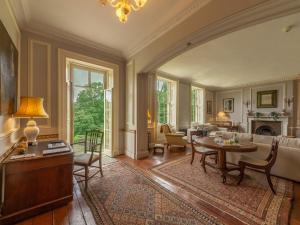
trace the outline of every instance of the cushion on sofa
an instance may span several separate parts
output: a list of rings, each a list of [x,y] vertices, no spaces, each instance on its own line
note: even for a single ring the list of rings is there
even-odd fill
[[[252,134],[246,133],[237,133],[237,136],[240,143],[248,143],[253,141],[253,137]]]
[[[273,141],[274,138],[277,138],[273,136],[261,135],[259,135],[253,134],[253,143],[258,143],[267,144],[271,145]]]
[[[280,137],[279,140],[279,145],[285,147],[295,148],[300,149],[300,138],[292,138]]]

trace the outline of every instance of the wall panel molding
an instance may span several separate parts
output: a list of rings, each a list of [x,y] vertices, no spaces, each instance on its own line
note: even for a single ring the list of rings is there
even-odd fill
[[[29,39],[28,42],[28,96],[44,97],[44,106],[49,116],[48,120],[42,119],[44,120],[38,120],[39,127],[43,130],[48,130],[52,132],[54,131],[51,121],[52,120],[51,115],[51,83],[51,44],[33,39]]]

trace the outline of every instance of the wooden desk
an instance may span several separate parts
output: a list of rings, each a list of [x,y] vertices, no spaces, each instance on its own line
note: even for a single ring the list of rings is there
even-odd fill
[[[214,149],[218,151],[218,166],[221,171],[222,175],[223,183],[227,182],[226,181],[226,176],[227,172],[235,170],[239,170],[239,167],[227,168],[226,153],[227,152],[240,152],[242,153],[253,152],[257,150],[257,146],[256,145],[251,143],[238,145],[227,146],[223,146],[218,144],[214,142],[214,138],[204,137],[203,138],[199,138],[195,139],[196,144],[205,147],[212,149]]]
[[[73,150],[69,145],[70,152],[61,153],[43,156],[42,151],[46,149],[49,142],[45,141],[46,142],[39,142],[37,146],[30,146],[27,153],[34,153],[37,155],[32,158],[12,160],[10,158],[11,156],[16,154],[16,152],[12,152],[4,161],[2,164],[1,202],[1,211],[0,224],[12,224],[23,219],[27,218],[66,204],[73,199],[73,178],[72,174],[73,170]]]

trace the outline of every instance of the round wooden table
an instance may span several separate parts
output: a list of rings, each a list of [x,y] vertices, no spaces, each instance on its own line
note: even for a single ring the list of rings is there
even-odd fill
[[[227,172],[235,170],[239,170],[239,167],[235,167],[229,168],[227,166],[226,156],[226,152],[237,152],[242,153],[253,152],[257,150],[257,146],[254,144],[250,143],[235,145],[225,145],[217,144],[214,140],[214,138],[204,137],[200,138],[196,138],[195,140],[195,144],[201,146],[208,148],[213,149],[218,151],[218,167],[220,170],[222,174],[221,176],[224,184],[226,181],[226,176]]]

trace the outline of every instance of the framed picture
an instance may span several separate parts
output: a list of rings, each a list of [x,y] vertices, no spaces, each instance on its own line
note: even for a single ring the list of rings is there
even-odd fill
[[[209,100],[207,102],[207,114],[212,114],[212,102],[213,101]]]
[[[278,91],[276,90],[271,90],[267,91],[261,91],[257,92],[257,108],[277,108],[277,99]]]
[[[226,113],[233,113],[234,111],[234,98],[225,98],[227,99],[223,99],[223,111]]]
[[[10,115],[16,112],[17,96],[17,92],[18,60],[18,53],[16,48],[2,22],[0,20],[0,115]]]

